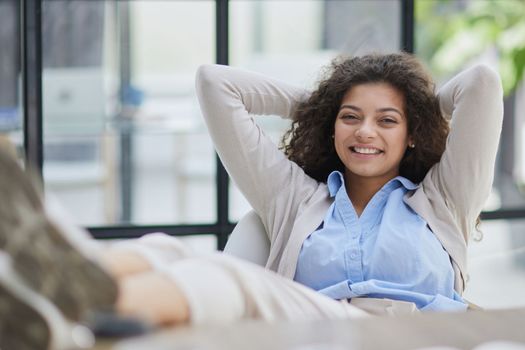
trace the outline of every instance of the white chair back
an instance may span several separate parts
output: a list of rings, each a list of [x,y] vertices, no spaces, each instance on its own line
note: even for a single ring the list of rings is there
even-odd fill
[[[261,266],[265,266],[269,256],[270,247],[270,243],[262,222],[257,214],[252,210],[251,210],[241,218],[229,238],[225,247],[224,252],[231,255],[251,262]]]

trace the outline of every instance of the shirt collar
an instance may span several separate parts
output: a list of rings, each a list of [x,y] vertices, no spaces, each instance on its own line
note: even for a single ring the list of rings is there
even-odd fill
[[[330,173],[327,180],[328,189],[331,197],[335,196],[340,188],[344,183],[344,177],[341,172],[336,170]],[[397,176],[389,181],[382,187],[384,188],[391,183],[395,182],[399,182],[405,189],[409,190],[413,190],[418,189],[419,185],[414,183],[410,180],[406,178],[401,176]]]
[[[334,197],[337,193],[339,189],[344,183],[344,178],[342,173],[341,172],[336,170],[330,173],[327,180],[327,183],[329,191],[331,197]]]
[[[420,184],[416,184],[414,183],[410,180],[402,176],[397,176],[397,177],[391,180],[391,181],[396,180],[400,182],[407,190],[414,190],[418,188]]]

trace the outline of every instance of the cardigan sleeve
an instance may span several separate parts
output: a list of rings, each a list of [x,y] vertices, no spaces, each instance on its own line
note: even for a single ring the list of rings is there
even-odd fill
[[[447,206],[460,226],[464,228],[465,240],[468,241],[468,233],[472,231],[474,223],[491,191],[494,173],[495,161],[502,126],[503,110],[502,86],[499,76],[486,65],[478,65],[463,72],[454,77],[439,90],[438,95],[441,110],[445,117],[450,119],[451,130],[446,143],[446,148],[440,161],[429,173],[430,178],[442,194]]]
[[[300,201],[317,187],[315,180],[306,175],[300,167],[286,157],[255,122],[254,115],[276,115],[286,118],[291,118],[299,101],[307,98],[309,94],[305,90],[271,78],[248,71],[221,65],[204,65],[199,68],[196,78],[196,90],[203,115],[213,142],[220,158],[232,179],[261,218],[270,236],[277,230],[275,225],[279,225],[279,213],[287,213],[292,216],[294,209]]]

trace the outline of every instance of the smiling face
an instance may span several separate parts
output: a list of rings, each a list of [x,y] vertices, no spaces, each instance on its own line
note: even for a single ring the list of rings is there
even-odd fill
[[[405,99],[402,93],[387,83],[366,83],[355,86],[348,90],[344,96],[335,122],[334,141],[336,151],[345,168],[345,177],[346,181],[369,179],[385,183],[399,174],[399,166],[406,149],[413,142],[408,134],[407,119],[405,113]]]

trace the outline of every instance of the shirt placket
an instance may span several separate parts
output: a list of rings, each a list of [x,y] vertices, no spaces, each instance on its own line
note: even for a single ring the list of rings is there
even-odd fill
[[[346,193],[344,186],[342,186],[336,196],[337,208],[342,219],[345,228],[347,239],[347,244],[344,250],[344,256],[346,267],[346,271],[348,280],[353,283],[363,281],[362,253],[361,252],[360,241],[362,233],[362,228],[357,215]]]

